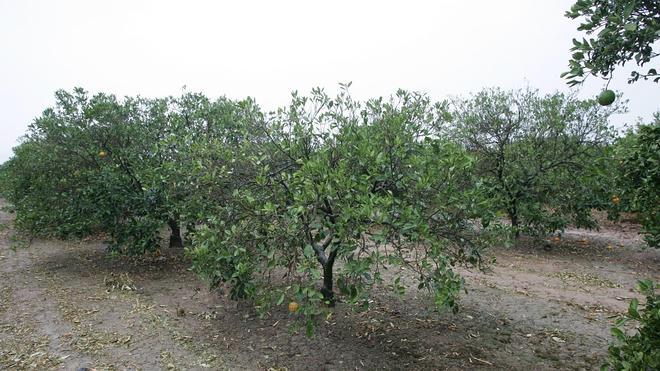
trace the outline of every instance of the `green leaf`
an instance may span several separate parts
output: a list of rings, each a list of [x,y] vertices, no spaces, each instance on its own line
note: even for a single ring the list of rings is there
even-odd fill
[[[638,283],[638,288],[641,293],[646,294],[653,288],[653,282],[649,280],[639,280]]]
[[[638,26],[637,25],[636,23],[629,23],[625,25],[624,28],[627,31],[632,32],[636,31]]]
[[[626,340],[626,336],[624,332],[620,329],[616,327],[612,327],[610,330],[613,335],[614,336],[621,341],[625,341]]]
[[[625,19],[629,18],[633,11],[635,6],[635,1],[629,1],[625,8],[624,9],[623,15],[624,19]]]
[[[306,258],[310,259],[314,258],[316,253],[311,245],[307,244],[304,248],[303,253]]]
[[[312,320],[310,319],[308,319],[306,323],[306,336],[311,338],[313,336],[314,332],[314,324]]]
[[[638,319],[639,317],[638,308],[639,302],[637,298],[633,298],[630,303],[628,313],[631,318]]]

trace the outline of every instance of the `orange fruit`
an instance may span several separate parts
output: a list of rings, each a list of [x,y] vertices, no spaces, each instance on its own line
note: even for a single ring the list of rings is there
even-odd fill
[[[103,150],[101,150],[98,154],[100,158],[105,158],[107,156],[107,152]]]
[[[299,304],[295,302],[291,302],[288,304],[288,308],[289,312],[294,313],[299,309]]]
[[[612,104],[615,101],[616,97],[615,93],[611,90],[605,90],[599,95],[598,99],[598,103],[603,106],[608,106]]]
[[[620,198],[616,195],[612,197],[612,202],[616,205],[618,205],[620,202]]]

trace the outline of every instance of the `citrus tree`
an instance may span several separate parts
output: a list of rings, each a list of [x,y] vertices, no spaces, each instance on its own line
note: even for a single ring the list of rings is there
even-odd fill
[[[61,237],[86,235],[97,230],[101,225],[100,209],[94,206],[93,195],[97,187],[103,158],[108,154],[97,145],[91,145],[95,130],[86,129],[85,119],[80,109],[87,99],[83,91],[76,91],[73,95],[60,90],[56,95],[57,103],[55,107],[48,109],[30,125],[29,133],[18,147],[14,149],[14,157],[5,165],[7,183],[3,194],[13,204],[16,211],[16,226],[33,234],[54,235]]]
[[[616,168],[618,193],[613,195],[613,216],[617,218],[619,211],[636,212],[642,225],[642,231],[649,246],[659,248],[660,242],[660,113],[655,113],[653,123],[637,125],[636,130],[630,130],[624,137],[619,139],[615,146],[615,163],[619,165]]]
[[[174,220],[168,200],[168,189],[163,164],[172,160],[172,154],[179,151],[162,144],[176,129],[168,118],[168,99],[127,98],[121,103],[113,95],[100,94],[90,97],[83,89],[76,89],[72,92],[60,91],[56,92],[56,105],[46,111],[31,124],[22,144],[16,148],[14,156],[5,166],[5,197],[15,206],[17,227],[34,235],[53,235],[63,238],[101,232],[107,232],[113,241],[111,247],[114,251],[137,253],[157,248],[162,225]],[[171,241],[175,245],[180,244],[179,231],[174,227]]]
[[[77,210],[95,210],[88,201],[82,198],[70,199],[68,195],[78,195],[79,187],[70,183],[85,176],[80,170],[63,166],[57,160],[61,154],[51,146],[31,140],[26,140],[14,149],[14,155],[10,160],[3,164],[2,173],[2,196],[10,202],[16,214],[15,224],[19,230],[28,232],[33,235],[51,235],[63,238],[70,236],[84,236],[98,230],[99,226],[98,218],[78,218]]]
[[[397,291],[404,290],[403,280],[416,279],[419,288],[433,291],[436,304],[454,306],[462,281],[452,268],[461,263],[480,264],[480,244],[489,233],[476,231],[489,221],[485,213],[490,209],[472,175],[473,160],[464,150],[440,137],[433,129],[444,112],[422,95],[400,91],[391,101],[379,99],[360,104],[352,99],[345,89],[333,99],[317,88],[310,97],[294,94],[290,105],[265,118],[264,133],[257,145],[244,145],[216,176],[221,185],[237,174],[242,181],[218,207],[218,218],[209,218],[197,230],[190,253],[196,270],[217,285],[227,284],[233,296],[256,298],[261,310],[290,298],[291,308],[308,316],[318,313],[319,303],[334,304],[338,292],[349,303],[365,306],[371,286],[384,282]],[[389,274],[392,265],[403,266],[412,277],[402,277],[398,269]]]
[[[507,214],[516,237],[522,232],[541,235],[563,229],[570,223],[580,226],[593,227],[594,222],[590,215],[591,208],[604,208],[603,186],[611,183],[607,179],[610,175],[605,172],[606,151],[613,138],[613,133],[608,126],[608,117],[620,108],[614,107],[602,108],[593,100],[581,101],[570,95],[556,93],[543,96],[533,90],[505,91],[497,89],[486,89],[468,98],[455,100],[452,120],[449,129],[455,139],[478,158],[477,173],[489,188],[490,195],[497,209]]]
[[[214,208],[233,187],[208,187],[211,182],[214,186],[216,173],[246,139],[257,145],[252,123],[258,123],[261,112],[252,99],[236,102],[223,98],[213,102],[200,94],[186,93],[180,97],[155,98],[127,97],[120,101],[114,96],[100,93],[91,97],[81,88],[71,92],[57,91],[55,107],[48,109],[30,125],[29,130],[21,145],[15,148],[14,155],[2,168],[2,194],[15,206],[17,227],[34,235],[53,235],[61,238],[78,237],[100,232],[107,233],[111,239],[110,249],[115,252],[137,254],[159,248],[162,228],[167,225],[170,230],[169,246],[177,248],[183,245],[182,224],[186,224],[190,233],[199,222],[215,212]],[[230,184],[236,184],[236,177],[232,177]]]

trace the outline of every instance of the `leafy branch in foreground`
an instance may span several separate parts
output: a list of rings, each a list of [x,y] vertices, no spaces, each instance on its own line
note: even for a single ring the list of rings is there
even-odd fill
[[[602,370],[612,369],[617,370],[660,370],[660,295],[656,292],[660,285],[649,280],[638,281],[638,291],[646,297],[646,303],[641,306],[637,298],[632,299],[627,313],[616,322],[615,326],[610,329],[617,342],[608,348],[609,359],[600,369]],[[629,335],[623,327],[628,322],[634,322],[638,323],[636,330],[633,335]]]
[[[638,67],[642,67],[650,62],[660,54],[653,50],[655,42],[660,39],[660,2],[653,0],[578,0],[565,15],[572,19],[582,18],[578,30],[596,36],[581,40],[573,39],[572,56],[569,62],[569,71],[562,73],[561,77],[568,79],[568,86],[580,85],[589,75],[610,79],[617,66],[623,66],[629,61],[633,60]],[[650,79],[657,83],[660,79],[660,75],[656,68],[650,68],[646,71],[632,71],[628,82],[633,83],[641,79],[645,80]]]

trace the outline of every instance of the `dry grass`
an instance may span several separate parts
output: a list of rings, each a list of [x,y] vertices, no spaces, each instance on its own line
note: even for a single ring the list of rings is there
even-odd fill
[[[557,272],[550,275],[553,277],[558,278],[565,283],[575,286],[578,285],[584,287],[593,287],[616,288],[620,288],[620,285],[609,280],[598,276],[592,273],[561,272]]]

